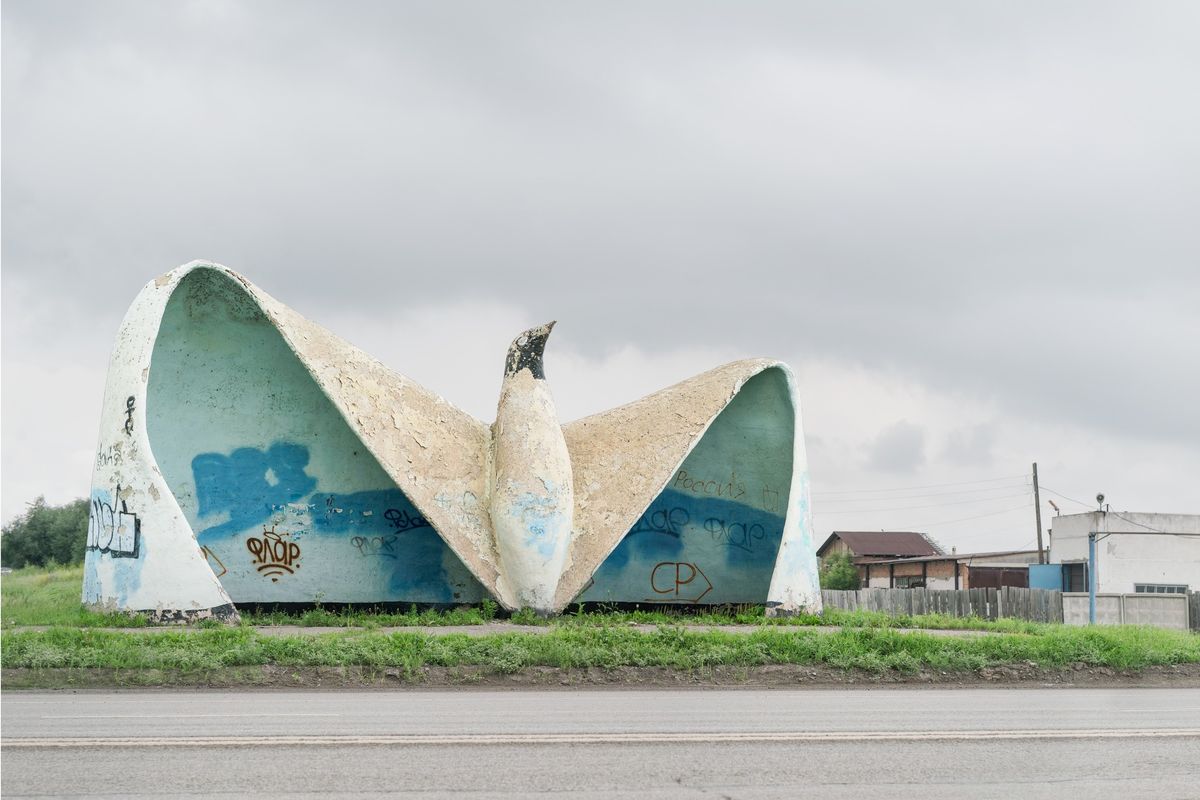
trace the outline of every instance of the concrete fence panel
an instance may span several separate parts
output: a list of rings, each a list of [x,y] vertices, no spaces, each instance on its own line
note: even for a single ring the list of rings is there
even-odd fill
[[[1096,624],[1114,625],[1123,624],[1147,625],[1171,629],[1188,630],[1190,621],[1189,600],[1187,595],[1149,594],[1103,594],[1096,594]],[[1089,595],[1085,593],[1063,593],[1064,623],[1074,625],[1089,625]]]

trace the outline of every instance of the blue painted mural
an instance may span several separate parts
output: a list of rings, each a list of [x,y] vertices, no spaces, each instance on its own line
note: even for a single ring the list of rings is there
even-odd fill
[[[235,603],[322,602],[456,603],[480,601],[487,593],[365,448],[273,327],[244,294],[210,273],[190,274],[167,305],[155,345],[148,389],[147,428],[154,442],[154,456],[212,569]]]
[[[272,513],[284,505],[297,501],[309,494],[316,487],[317,479],[304,472],[310,458],[308,448],[298,444],[278,442],[264,451],[249,447],[239,448],[227,456],[219,453],[206,453],[196,456],[192,461],[199,517],[206,517],[224,512],[229,514],[227,521],[204,529],[196,536],[202,545],[228,533],[239,532],[270,519]]]
[[[366,491],[343,495],[313,495],[309,504],[313,511],[313,529],[318,532],[352,535],[349,540],[360,558],[378,559],[379,568],[389,572],[388,587],[389,596],[430,598],[424,602],[450,603],[462,599],[462,592],[455,593],[453,563],[457,561],[438,534],[420,514],[402,492],[394,489]],[[446,568],[449,554],[451,569]]]
[[[489,595],[381,466],[262,311],[237,282],[207,269],[189,273],[167,301],[155,340],[143,409],[147,439],[153,442],[153,458],[217,578],[235,603],[312,602],[476,603]],[[600,567],[578,598],[591,602],[764,603],[783,533],[791,483],[795,422],[788,380],[781,370],[767,370],[748,379],[692,449],[663,490]],[[570,532],[550,530],[545,495],[536,492],[513,505],[525,525],[527,551],[549,560]],[[102,538],[108,550],[134,544],[126,534]],[[114,518],[127,511],[110,502]]]
[[[581,599],[588,601],[640,601],[654,603],[740,603],[764,601],[783,531],[784,516],[730,500],[713,497],[699,497],[672,489],[663,492],[604,562]],[[746,595],[746,586],[754,586],[756,594]]]
[[[234,554],[234,563],[249,561],[250,570],[231,570],[226,561],[220,560],[221,579],[236,601],[241,592],[235,592],[244,578],[262,577],[277,585],[299,574],[302,567],[329,552],[348,563],[337,572],[368,572],[378,591],[375,601],[435,603],[471,602],[482,598],[484,592],[400,489],[392,488],[342,493],[313,493],[319,479],[305,471],[311,459],[308,447],[292,442],[277,442],[264,449],[241,447],[229,454],[203,453],[191,459],[199,518],[225,517],[197,535],[209,561],[222,558],[217,553]]]
[[[744,604],[765,602],[783,534],[792,474],[791,414],[784,382],[769,374],[750,381],[710,427],[664,489],[605,560],[579,598],[584,601],[698,604]]]

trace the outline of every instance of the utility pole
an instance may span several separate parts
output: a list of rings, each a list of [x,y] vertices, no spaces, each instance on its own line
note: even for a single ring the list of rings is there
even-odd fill
[[[1032,468],[1032,476],[1037,535],[1038,563],[1042,564],[1046,563],[1043,547],[1039,487],[1038,480],[1037,463],[1033,461]]]
[[[1097,531],[1089,531],[1088,536],[1089,555],[1088,560],[1088,581],[1089,603],[1089,625],[1096,625],[1096,594],[1097,590],[1096,561],[1096,547]]]

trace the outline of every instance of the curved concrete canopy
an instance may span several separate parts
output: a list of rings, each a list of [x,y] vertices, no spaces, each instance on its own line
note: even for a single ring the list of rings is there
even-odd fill
[[[236,616],[235,603],[334,602],[469,603],[491,596],[507,608],[530,607],[547,614],[575,601],[683,603],[766,603],[776,613],[820,609],[802,430],[794,377],[784,365],[763,359],[731,363],[619,408],[560,426],[540,364],[549,326],[528,332],[512,344],[496,424],[484,424],[286,307],[233,271],[215,264],[193,262],[146,284],[123,321],[110,364],[93,485],[83,598],[88,605],[151,613],[161,619]]]

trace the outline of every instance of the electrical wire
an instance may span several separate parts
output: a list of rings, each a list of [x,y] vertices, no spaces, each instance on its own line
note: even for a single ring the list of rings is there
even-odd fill
[[[1026,504],[1019,507],[969,517],[922,524],[918,525],[910,525],[898,526],[899,530],[935,527],[933,526],[962,522],[989,517],[1016,511],[1027,510],[1031,508],[1032,504]]]
[[[991,487],[912,495],[905,495],[885,497],[839,498],[831,498],[829,502],[859,502],[886,501],[904,499],[919,499],[997,491],[1005,491],[1019,486],[1031,487],[1031,482]],[[819,498],[828,493],[820,492],[812,492],[813,498]]]
[[[1136,522],[1125,517],[1116,512],[1109,512],[1114,516],[1128,523],[1145,529],[1152,532],[1168,534],[1167,531],[1155,528]]]
[[[1145,529],[1149,532],[1172,536],[1185,537],[1200,537],[1200,532],[1172,532],[1159,529],[1148,526],[1129,519],[1116,512],[1107,512],[1128,523]],[[1110,532],[1113,533],[1124,533],[1122,532]],[[1136,534],[1138,532],[1127,532]]]
[[[960,486],[983,483],[990,483],[1028,477],[1023,474],[1006,476],[989,479],[949,483],[879,489],[832,490],[823,492],[814,492],[814,494],[848,494],[879,493],[916,490],[931,488],[939,488],[953,486]]]
[[[1067,496],[1048,487],[1044,484],[1039,483],[1040,490],[1046,491],[1059,497],[1089,509],[1094,509],[1096,504],[1094,503],[1091,504],[1082,502]]]
[[[886,508],[858,509],[847,510],[843,509],[838,509],[820,512],[827,514],[867,514],[871,513],[926,509],[967,504],[971,504],[1030,496],[1031,492],[1027,491],[1021,493],[996,497],[981,498],[943,503],[928,504],[924,505]]]

